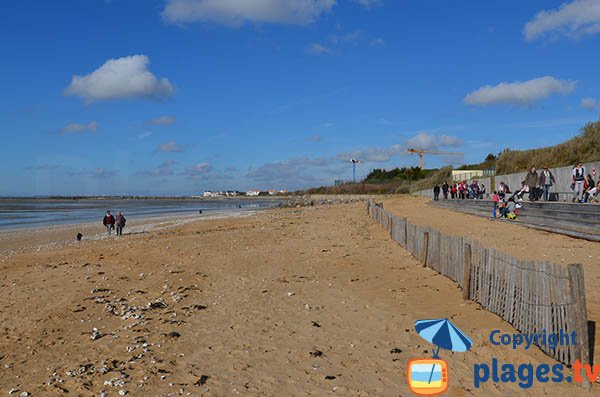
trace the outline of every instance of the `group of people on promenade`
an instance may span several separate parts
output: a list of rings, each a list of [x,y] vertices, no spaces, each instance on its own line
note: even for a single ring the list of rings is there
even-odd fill
[[[457,182],[450,184],[443,182],[442,186],[436,185],[433,190],[434,196],[434,200],[438,201],[440,197],[440,193],[443,193],[444,199],[448,199],[449,197],[452,199],[483,199],[486,192],[486,188],[484,184],[479,185],[477,181],[473,181],[469,184],[466,180],[462,182]]]
[[[524,180],[521,184],[521,188],[516,192],[517,199],[522,200],[526,192],[530,201],[536,201],[543,197],[544,201],[556,201],[557,199],[551,200],[550,195],[550,189],[555,185],[556,180],[552,172],[545,165],[542,170],[538,174],[536,167],[532,167],[528,172]],[[596,182],[591,174],[587,172],[582,163],[578,163],[573,167],[571,175],[572,181],[570,188],[574,192],[573,202],[582,203],[598,202],[598,195],[600,191],[600,180]]]
[[[592,174],[587,174],[584,166],[579,162],[573,169],[572,173],[573,181],[571,188],[576,194],[578,202],[599,202],[600,184],[600,178],[596,183],[594,180]],[[592,171],[595,175],[595,170]]]
[[[520,188],[513,194],[514,201],[523,201],[524,196],[527,195],[529,201],[537,201],[541,199],[548,201],[558,201],[558,197],[557,193],[551,193],[551,189],[556,183],[556,178],[550,169],[545,165],[539,173],[536,167],[531,167],[521,184]],[[573,202],[582,203],[589,203],[593,202],[598,203],[600,200],[600,179],[595,181],[592,173],[588,173],[582,163],[577,163],[572,170],[572,181],[570,188],[574,194]],[[476,180],[469,183],[466,181],[450,183],[444,182],[443,186],[437,185],[433,188],[434,200],[439,201],[441,192],[445,199],[468,199],[483,199],[486,193],[486,189],[484,185],[480,185]],[[503,197],[512,192],[506,182],[500,182],[498,188],[493,194],[497,194]]]
[[[123,215],[121,211],[119,211],[117,216],[115,217],[112,215],[110,210],[107,210],[106,214],[103,219],[103,225],[106,227],[108,235],[111,235],[113,229],[116,229],[116,233],[118,236],[122,235],[123,229],[126,223],[126,219]]]

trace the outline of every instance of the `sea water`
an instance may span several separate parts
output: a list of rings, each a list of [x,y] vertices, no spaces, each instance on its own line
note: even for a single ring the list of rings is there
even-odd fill
[[[257,210],[271,208],[279,205],[283,201],[277,198],[269,199],[236,199],[232,198],[222,199],[93,199],[89,198],[79,199],[45,199],[39,198],[5,199],[0,198],[0,230],[6,230],[63,225],[96,221],[100,223],[108,209],[115,216],[120,210],[127,219],[149,219],[155,217],[162,217],[199,214],[200,210],[204,214],[232,211]]]

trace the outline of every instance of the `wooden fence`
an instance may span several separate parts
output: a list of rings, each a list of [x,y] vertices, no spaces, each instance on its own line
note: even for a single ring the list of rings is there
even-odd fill
[[[565,364],[572,365],[577,358],[583,363],[589,363],[589,342],[583,272],[582,264],[563,266],[555,264],[523,261],[509,255],[484,247],[480,242],[459,236],[450,236],[426,226],[414,225],[405,218],[398,217],[385,210],[382,205],[369,200],[367,204],[367,213],[389,233],[391,237],[423,264],[458,283],[463,290],[463,297],[474,301],[501,317],[522,333],[533,334],[570,333],[575,330],[577,337],[577,345],[558,345],[554,348],[542,343],[537,345],[548,355]]]

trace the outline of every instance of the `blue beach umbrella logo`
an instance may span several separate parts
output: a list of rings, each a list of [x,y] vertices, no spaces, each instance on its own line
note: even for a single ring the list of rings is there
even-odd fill
[[[407,371],[409,388],[414,393],[423,396],[433,396],[444,392],[448,389],[449,375],[448,366],[446,362],[439,358],[439,350],[443,349],[456,352],[466,352],[472,347],[472,340],[468,337],[447,319],[433,319],[431,320],[419,320],[415,322],[415,328],[417,332],[422,338],[435,346],[432,359],[414,359],[409,362]]]
[[[433,358],[438,358],[440,348],[456,352],[466,352],[472,347],[472,341],[467,336],[447,319],[435,319],[431,320],[419,320],[415,322],[415,328],[418,334],[425,340],[433,344],[437,347],[433,354]]]

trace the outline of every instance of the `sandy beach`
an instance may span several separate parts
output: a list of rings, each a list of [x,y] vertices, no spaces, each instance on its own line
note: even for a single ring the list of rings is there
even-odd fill
[[[556,363],[536,348],[515,350],[491,345],[488,340],[491,330],[514,333],[513,328],[475,303],[462,300],[460,289],[451,281],[422,266],[366,215],[363,203],[331,206],[268,210],[237,218],[199,220],[136,234],[21,252],[0,258],[0,316],[3,333],[0,345],[0,393],[30,393],[34,396],[101,396],[118,396],[119,392],[134,396],[237,396],[409,396],[405,372],[410,359],[431,357],[431,346],[414,332],[414,320],[448,317],[473,339],[473,349],[467,353],[441,352],[450,369],[448,396],[505,396],[525,393],[516,383],[485,383],[477,390],[473,384],[473,365],[490,362],[494,358],[506,363]],[[386,207],[421,222],[445,228],[457,234],[474,235],[516,255],[549,255],[554,261],[580,261],[586,265],[589,317],[597,319],[595,277],[591,269],[600,253],[593,244],[429,207],[422,198],[403,197],[384,200]],[[573,384],[536,383],[525,392],[531,396],[587,395]],[[11,245],[8,236],[1,244]]]
[[[11,256],[17,253],[52,248],[71,246],[79,244],[76,239],[77,232],[82,234],[82,241],[91,241],[109,238],[105,229],[101,221],[48,227],[42,227],[0,231],[0,256]],[[225,210],[221,211],[214,211],[205,214],[183,215],[173,215],[144,218],[129,219],[123,233],[128,236],[141,234],[182,225],[197,220],[206,220],[252,216],[257,211],[249,210]],[[117,233],[113,230],[113,234]]]
[[[580,263],[584,265],[586,295],[588,316],[589,321],[600,322],[600,291],[598,287],[600,278],[598,271],[600,264],[600,244],[588,241],[520,226],[518,220],[512,223],[495,221],[476,216],[454,212],[427,204],[428,200],[422,197],[404,196],[400,199],[396,198],[383,199],[385,207],[398,215],[406,217],[416,224],[432,226],[445,233],[465,236],[479,241],[488,247],[509,253],[520,259],[542,262],[546,261],[565,265],[573,263]],[[600,338],[596,338],[595,353],[600,351]]]

